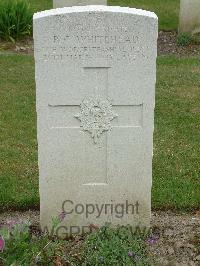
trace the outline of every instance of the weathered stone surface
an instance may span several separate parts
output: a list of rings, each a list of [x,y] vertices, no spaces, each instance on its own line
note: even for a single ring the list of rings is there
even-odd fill
[[[67,7],[76,6],[93,5],[107,5],[107,0],[53,0],[53,6],[54,8]]]
[[[155,84],[156,78],[156,62],[157,18],[155,14],[150,12],[128,8],[100,6],[87,6],[58,9],[41,12],[34,15],[34,34],[36,73],[39,163],[41,215],[41,225],[51,227],[51,218],[57,216],[63,209],[68,212],[66,220],[62,223],[67,226],[78,226],[81,232],[83,227],[92,224],[100,226],[109,221],[114,225],[135,225],[149,226],[151,209],[152,157]],[[79,230],[73,228],[74,232]]]
[[[179,31],[181,32],[185,32],[193,34],[199,33],[200,31],[200,0],[181,0],[180,3],[180,12]]]

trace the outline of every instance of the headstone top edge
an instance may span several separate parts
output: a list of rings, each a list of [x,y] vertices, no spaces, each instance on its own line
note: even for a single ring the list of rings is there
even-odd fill
[[[92,5],[89,5],[85,6],[78,6],[59,8],[54,9],[38,12],[33,15],[33,19],[36,20],[42,18],[56,15],[60,15],[70,13],[81,13],[93,11],[96,12],[107,12],[131,14],[141,16],[157,19],[158,21],[158,19],[157,15],[153,12],[140,9],[126,7],[114,6],[93,5]]]

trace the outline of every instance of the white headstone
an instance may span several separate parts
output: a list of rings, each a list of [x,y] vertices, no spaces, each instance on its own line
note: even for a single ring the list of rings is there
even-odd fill
[[[157,18],[154,13],[130,8],[99,6],[87,6],[58,9],[41,12],[34,15],[34,34],[36,73],[39,160],[41,219],[42,227],[46,226],[51,227],[51,218],[56,216],[63,210],[68,213],[66,220],[62,223],[67,226],[79,226],[80,229],[91,224],[100,226],[110,221],[113,225],[135,225],[149,226],[151,209],[152,159],[154,119],[154,105],[156,74]]]
[[[188,33],[195,34],[200,32],[200,0],[181,0],[180,3],[180,15],[179,28],[179,32],[184,32]]]
[[[107,5],[107,0],[53,0],[53,7],[56,8],[67,7],[76,6],[93,5]]]

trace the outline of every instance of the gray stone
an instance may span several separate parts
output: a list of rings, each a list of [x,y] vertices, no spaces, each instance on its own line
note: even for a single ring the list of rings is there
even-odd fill
[[[76,6],[93,5],[107,5],[107,0],[53,0],[53,7],[56,8],[67,7]]]
[[[62,224],[67,227],[61,229],[65,232],[74,226],[72,231],[81,233],[85,230],[83,226],[103,226],[107,221],[115,225],[150,226],[151,204],[152,163],[156,72],[157,36],[157,18],[155,14],[147,11],[127,8],[100,6],[84,6],[50,10],[34,14],[34,36],[37,100],[37,118],[39,161],[41,225],[50,229],[52,225],[52,217],[56,217],[62,210],[68,213]]]
[[[180,3],[180,10],[179,29],[179,33],[184,32],[188,33],[195,34],[200,32],[200,0],[181,0]]]

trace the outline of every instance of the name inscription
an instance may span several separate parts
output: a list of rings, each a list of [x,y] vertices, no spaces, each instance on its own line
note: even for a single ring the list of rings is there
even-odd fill
[[[40,56],[39,55],[40,60],[51,61],[63,61],[93,59],[99,59],[120,60],[133,61],[139,54],[142,55],[141,45],[139,45],[140,40],[137,35],[125,32],[124,34],[117,34],[109,35],[103,34],[99,35],[93,34],[85,34],[77,35],[79,34],[69,35],[71,34],[62,35],[56,34],[51,37],[48,45],[37,50],[39,52]]]

